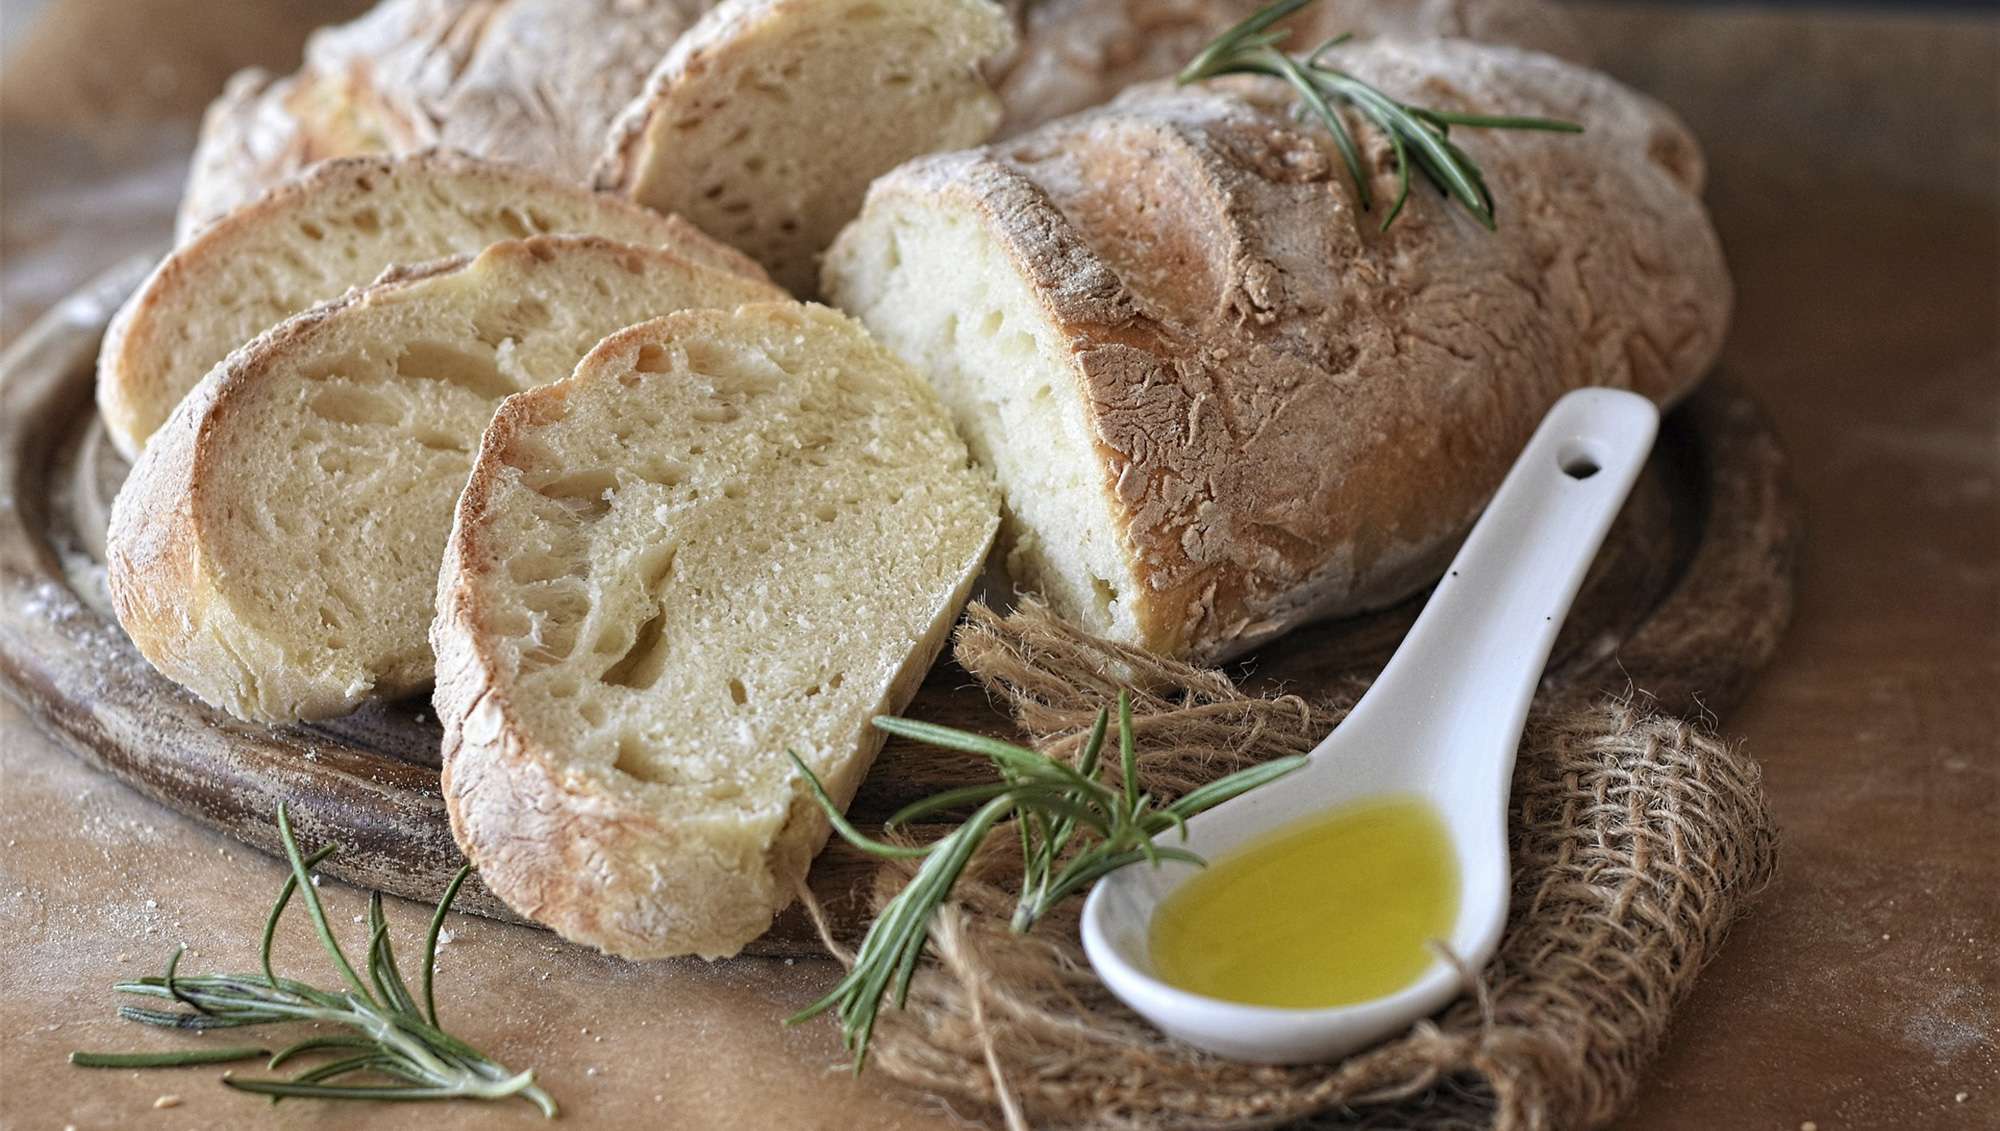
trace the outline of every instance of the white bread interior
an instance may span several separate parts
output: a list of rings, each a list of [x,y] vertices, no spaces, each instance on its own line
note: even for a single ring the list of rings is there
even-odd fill
[[[869,718],[900,710],[935,657],[983,561],[997,525],[997,499],[925,383],[852,321],[826,308],[780,303],[673,315],[611,336],[567,380],[510,397],[488,429],[457,515],[438,586],[436,710],[445,727],[445,794],[458,840],[488,886],[514,907],[574,940],[629,957],[731,954],[768,927],[829,831],[784,751],[794,750],[845,805],[881,742]]]
[[[678,40],[614,128],[596,181],[661,211],[678,213],[760,261],[780,283],[802,295],[815,290],[818,254],[856,212],[873,178],[914,155],[977,144],[991,134],[1001,118],[1000,102],[980,73],[981,63],[1007,52],[1014,43],[1013,23],[991,0],[723,0]]]
[[[595,193],[524,168],[435,151],[400,157],[356,157],[325,161],[213,224],[169,255],[119,312],[105,338],[99,360],[98,404],[113,442],[129,459],[198,380],[240,344],[308,307],[371,281],[387,268],[476,252],[499,240],[560,233],[601,235],[621,243],[669,247],[692,261],[762,276],[760,267],[676,217],[661,215],[610,194]]]
[[[563,377],[605,334],[667,312],[783,297],[771,284],[697,265],[669,252],[565,235],[499,243],[473,258],[408,271],[292,318],[258,338],[205,378],[148,444],[115,502],[108,540],[110,590],[119,619],[142,653],[160,670],[207,701],[247,721],[280,722],[342,715],[369,697],[406,695],[429,684],[433,664],[426,637],[438,561],[480,434],[503,397]]]
[[[884,196],[873,203],[828,255],[827,291],[933,381],[976,458],[993,471],[1004,493],[1003,544],[1007,574],[1021,588],[1039,593],[1067,617],[1094,634],[1123,641],[1141,638],[1133,612],[1140,586],[1114,510],[1106,464],[1100,457],[1079,379],[1069,362],[1070,346],[1006,248],[993,239],[981,216],[946,196],[920,201],[907,196]]]

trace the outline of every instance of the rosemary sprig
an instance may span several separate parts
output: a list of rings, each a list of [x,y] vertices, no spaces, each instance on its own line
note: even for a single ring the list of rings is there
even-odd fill
[[[1293,756],[1242,769],[1160,806],[1140,785],[1129,694],[1121,692],[1118,702],[1119,786],[1099,780],[1109,718],[1101,710],[1075,767],[1028,748],[947,727],[894,717],[875,718],[877,728],[931,745],[987,757],[1001,776],[998,782],[949,790],[904,807],[885,823],[891,830],[923,817],[976,804],[973,815],[945,836],[925,846],[892,845],[865,836],[848,822],[807,766],[793,754],[792,759],[837,831],[849,843],[880,858],[922,858],[918,871],[871,925],[845,978],[820,1000],[787,1020],[793,1024],[834,1009],[859,1072],[884,994],[901,1009],[935,915],[981,844],[1004,819],[1013,818],[1025,869],[1010,927],[1026,932],[1060,902],[1127,864],[1176,860],[1202,865],[1202,858],[1184,849],[1154,844],[1154,838],[1173,829],[1185,837],[1187,818],[1299,768],[1307,759]]]
[[[1337,101],[1351,106],[1385,135],[1393,150],[1399,192],[1380,226],[1385,231],[1402,212],[1410,191],[1412,164],[1450,199],[1455,200],[1491,231],[1495,226],[1495,204],[1478,165],[1449,138],[1451,126],[1578,133],[1584,128],[1572,122],[1537,117],[1477,115],[1407,105],[1324,61],[1327,54],[1352,38],[1346,34],[1330,38],[1302,57],[1281,50],[1290,30],[1274,27],[1316,0],[1276,0],[1212,40],[1176,77],[1182,85],[1225,74],[1259,74],[1284,79],[1299,96],[1302,110],[1325,125],[1352,179],[1363,210],[1373,210],[1372,194],[1354,137],[1332,104]]]
[[[422,964],[424,1005],[421,1013],[397,965],[379,892],[370,896],[365,983],[339,944],[308,873],[337,849],[331,844],[306,857],[299,848],[283,803],[277,809],[279,833],[291,871],[265,924],[260,951],[261,973],[181,976],[177,973],[184,946],[170,955],[164,975],[116,984],[116,992],[177,1002],[186,1010],[123,1005],[117,1011],[124,1019],[167,1028],[197,1031],[293,1022],[324,1022],[352,1032],[308,1037],[269,1055],[270,1070],[309,1053],[342,1053],[288,1078],[222,1078],[226,1086],[279,1099],[290,1097],[385,1100],[504,1099],[518,1096],[535,1104],[550,1119],[559,1114],[554,1100],[534,1082],[533,1071],[515,1073],[438,1027],[432,984],[438,935],[445,915],[471,869],[463,866],[447,888],[430,923]],[[270,956],[277,926],[294,894],[301,893],[318,938],[344,982],[344,988],[323,990],[275,974]],[[228,1048],[133,1054],[74,1052],[70,1062],[85,1067],[172,1067],[221,1063],[268,1055],[262,1048]],[[366,1073],[376,1077],[376,1083],[333,1083],[337,1078]]]

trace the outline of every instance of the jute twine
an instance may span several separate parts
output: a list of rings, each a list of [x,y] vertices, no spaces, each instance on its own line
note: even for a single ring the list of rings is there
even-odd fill
[[[1676,1008],[1774,866],[1776,838],[1755,764],[1700,727],[1654,713],[1634,701],[1597,700],[1536,706],[1519,753],[1511,804],[1512,911],[1499,953],[1458,1003],[1393,1040],[1333,1065],[1260,1068],[1219,1059],[1162,1036],[1115,1000],[1090,971],[1077,941],[1075,905],[1022,936],[1008,930],[1010,829],[999,829],[932,929],[934,959],[917,973],[905,1009],[884,1008],[870,1050],[872,1068],[956,1104],[983,1107],[1013,1127],[1170,1128],[1324,1127],[1585,1128],[1605,1125],[1631,1097]],[[1045,751],[1073,756],[1098,708],[1131,687],[1145,788],[1166,797],[1247,763],[1311,750],[1343,716],[1364,685],[1357,680],[1328,702],[1245,696],[1225,676],[1088,638],[1031,604],[1004,618],[976,604],[956,636],[955,655]],[[888,864],[878,874],[872,895],[878,911],[908,876],[908,865]]]

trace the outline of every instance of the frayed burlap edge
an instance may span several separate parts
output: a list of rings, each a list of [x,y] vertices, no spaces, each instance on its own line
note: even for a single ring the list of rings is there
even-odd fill
[[[1679,1004],[1747,901],[1771,876],[1777,842],[1755,764],[1706,731],[1631,702],[1608,699],[1533,711],[1517,762],[1511,806],[1512,910],[1499,953],[1459,1003],[1400,1037],[1333,1065],[1258,1067],[1218,1059],[1163,1036],[1117,1002],[1093,975],[1076,941],[1075,906],[1024,936],[1007,930],[1009,834],[997,835],[933,927],[933,957],[914,980],[905,1009],[884,1008],[871,1044],[870,1065],[921,1091],[985,1107],[1014,1127],[1221,1129],[1278,1126],[1540,1129],[1601,1127],[1627,1103]],[[1224,676],[1089,638],[1031,604],[1004,618],[976,604],[957,633],[955,655],[1045,751],[1073,754],[1098,708],[1131,687],[1146,788],[1168,796],[1245,764],[1313,749],[1363,690],[1358,681],[1328,702],[1245,696]],[[907,868],[885,864],[874,887],[877,909],[899,889]]]

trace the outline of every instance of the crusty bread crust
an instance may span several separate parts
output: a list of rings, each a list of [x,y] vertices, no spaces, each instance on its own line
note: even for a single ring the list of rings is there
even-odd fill
[[[712,0],[386,0],[352,22],[322,28],[309,39],[300,72],[278,80],[261,71],[238,74],[205,118],[176,230],[182,239],[313,162],[330,157],[373,152],[410,152],[440,145],[537,168],[574,184],[586,181],[605,132],[664,52]]]
[[[510,397],[489,426],[458,508],[440,577],[432,643],[438,661],[434,704],[444,731],[443,789],[455,837],[487,886],[515,909],[574,940],[626,957],[729,956],[767,929],[775,913],[789,903],[830,830],[823,812],[796,780],[782,818],[765,839],[738,834],[724,815],[666,815],[627,774],[593,763],[568,745],[539,737],[516,697],[519,657],[499,627],[494,588],[508,585],[502,561],[517,545],[491,543],[504,477],[547,458],[533,435],[541,425],[567,414],[567,400],[597,394],[643,350],[679,340],[700,340],[731,318],[781,317],[807,336],[833,314],[822,309],[767,303],[735,312],[692,311],[628,329],[607,339],[580,364],[574,378]],[[970,470],[939,409],[922,402],[883,404],[883,412],[919,412],[944,441],[935,450],[941,469],[957,465],[965,494],[987,512],[982,536],[963,545],[930,547],[957,580],[865,716],[897,713],[907,704],[942,648],[986,556],[998,520],[991,488]],[[842,807],[850,800],[883,741],[883,732],[862,726],[852,746],[818,767],[824,786]],[[801,732],[801,749],[815,737]]]
[[[255,608],[238,597],[243,563],[214,560],[213,547],[227,532],[240,532],[255,500],[234,497],[222,484],[236,467],[220,449],[241,404],[260,395],[260,386],[333,328],[348,311],[390,302],[433,279],[460,271],[516,264],[524,270],[577,255],[605,255],[636,275],[653,263],[664,271],[695,272],[735,302],[772,299],[782,293],[766,282],[702,267],[666,250],[634,247],[591,236],[543,236],[497,244],[475,257],[457,257],[392,271],[376,284],[320,304],[280,324],[238,350],[200,382],[148,444],[116,499],[107,539],[108,581],[115,613],[141,653],[167,676],[240,719],[271,723],[343,715],[371,695],[394,696],[418,691],[431,681],[431,658],[421,644],[385,665],[341,651],[301,656],[298,642],[273,624],[280,610]]]
[[[370,197],[396,188],[451,200],[463,184],[496,188],[518,198],[521,216],[542,215],[556,202],[579,213],[594,213],[602,219],[598,227],[581,231],[674,250],[688,260],[764,280],[763,268],[736,250],[710,238],[681,217],[656,213],[610,193],[596,193],[519,166],[481,160],[448,150],[427,150],[401,156],[357,156],[321,161],[207,227],[169,254],[120,310],[109,327],[99,353],[97,401],[114,444],[131,459],[180,399],[222,354],[191,367],[176,361],[194,323],[213,317],[218,281],[247,253],[271,251],[265,245],[283,239],[289,226],[312,221],[327,227],[334,221],[321,212],[371,206]],[[242,331],[225,351],[312,302],[334,297],[348,285],[370,281],[352,277],[353,264],[333,260],[297,266],[298,278],[268,281],[268,288],[319,289],[289,309],[268,293],[275,315]],[[256,308],[255,296],[241,296],[228,312]],[[304,277],[316,266],[318,276],[343,281],[334,286]],[[436,251],[475,252],[492,240],[482,238],[477,245]],[[399,254],[410,255],[409,239],[399,241]],[[393,198],[376,207],[394,207]]]
[[[994,72],[994,84],[1007,109],[999,136],[1008,137],[1066,115],[1101,105],[1132,85],[1170,77],[1216,35],[1265,6],[1264,0],[1014,0],[1021,27],[1020,50]],[[1578,62],[1590,62],[1588,47],[1567,14],[1549,0],[1320,0],[1288,21],[1290,50],[1304,50],[1338,33],[1368,38],[1459,38],[1534,49]]]
[[[971,219],[1005,250],[1067,345],[1076,395],[1089,412],[1108,493],[1141,585],[1138,642],[1156,650],[1213,660],[1235,654],[1310,618],[1383,605],[1432,578],[1544,411],[1565,390],[1590,383],[1633,389],[1668,404],[1690,389],[1715,358],[1726,324],[1732,288],[1700,197],[1701,155],[1684,128],[1662,107],[1604,77],[1544,55],[1459,41],[1375,42],[1344,50],[1340,65],[1397,97],[1464,110],[1555,116],[1585,123],[1583,136],[1464,129],[1452,135],[1482,166],[1498,200],[1499,231],[1489,233],[1423,183],[1387,233],[1360,202],[1322,130],[1293,122],[1285,88],[1253,79],[1196,89],[1137,88],[1112,105],[982,150],[915,160],[877,183],[865,212],[828,254],[827,293],[868,320],[875,246],[898,213],[928,224],[940,208]],[[1371,152],[1376,200],[1392,200],[1396,189],[1379,135],[1355,125]]]

